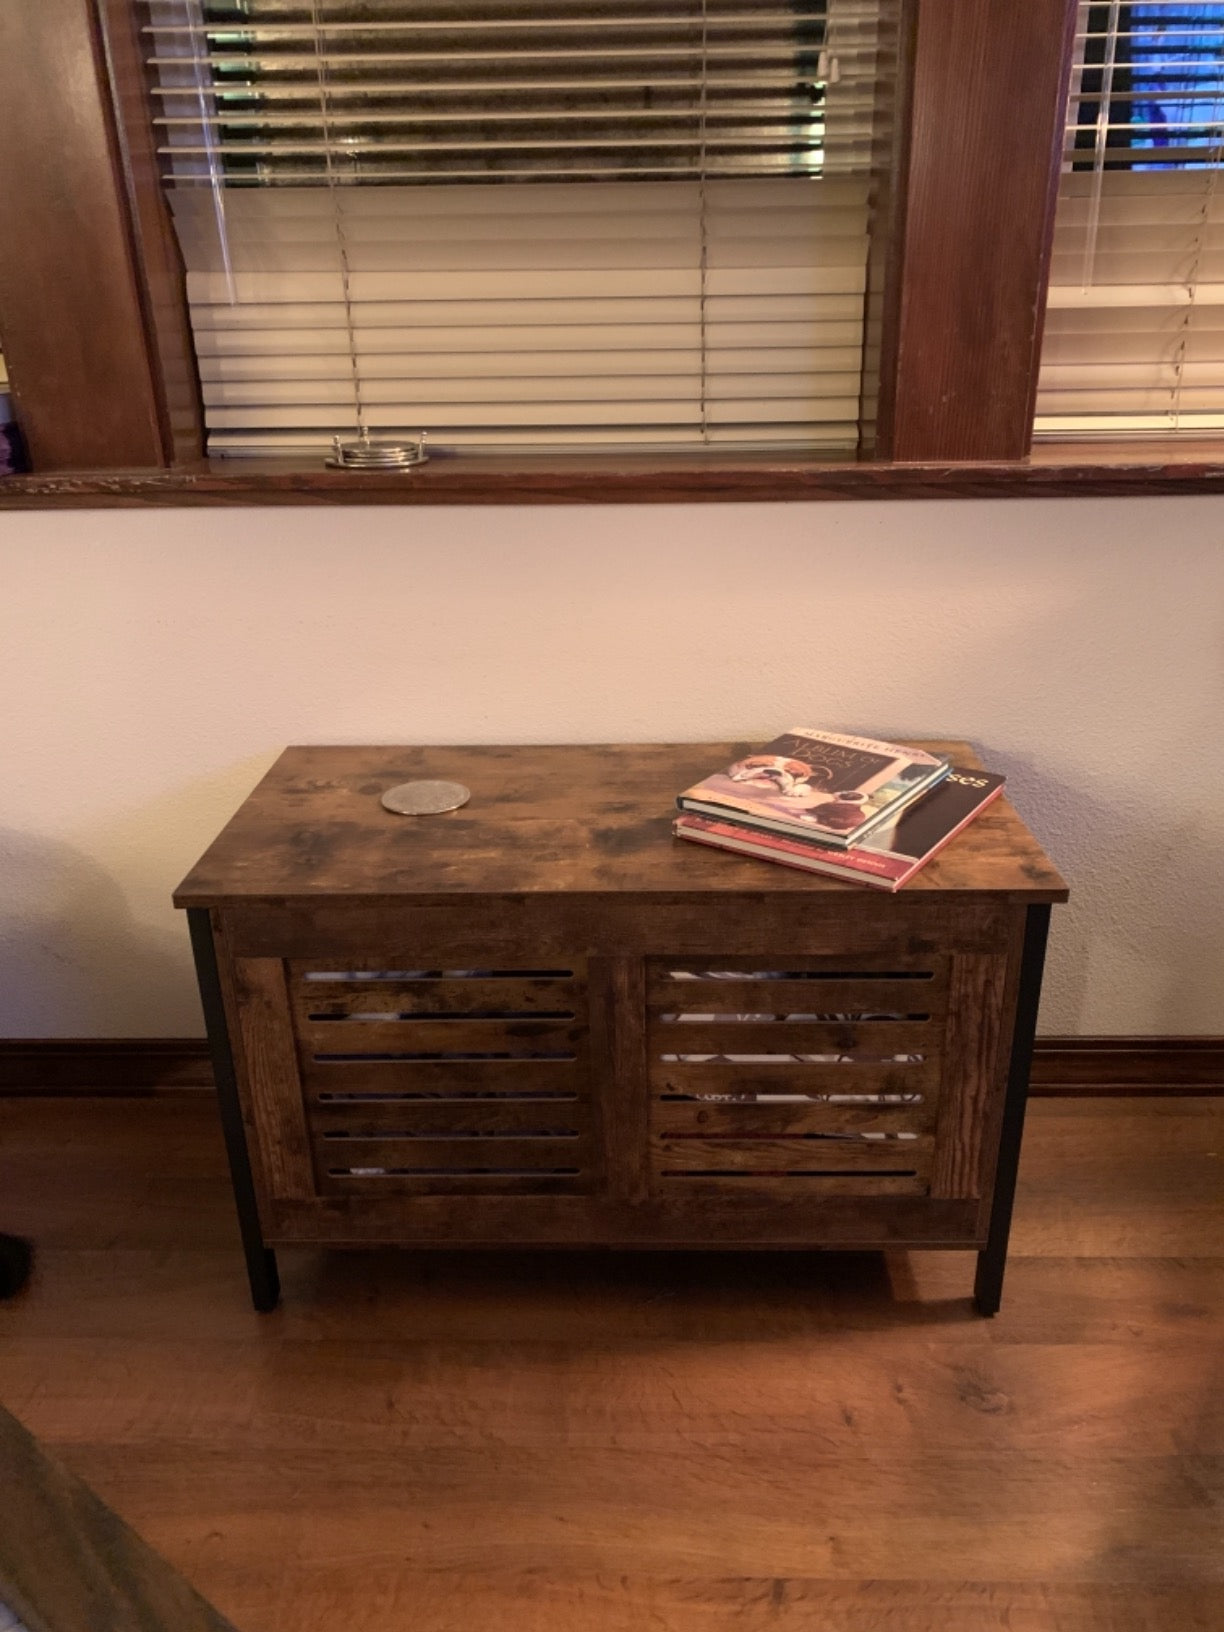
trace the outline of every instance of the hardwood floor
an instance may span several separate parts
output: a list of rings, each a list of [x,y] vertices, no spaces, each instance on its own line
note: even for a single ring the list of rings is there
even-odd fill
[[[972,1256],[476,1256],[281,1252],[285,1305],[270,1317],[250,1312],[214,1109],[207,1095],[137,1100],[0,1100],[0,1225],[37,1237],[40,1259],[32,1288],[0,1312],[0,1399],[244,1632],[639,1632],[1220,1632],[1224,1617],[1224,1100],[1044,1101],[1032,1105],[1003,1311],[992,1323],[971,1315]]]
[[[113,1632],[235,1632],[177,1572],[86,1485],[45,1449],[10,1413],[0,1407],[0,1486],[5,1494],[0,1525],[0,1632],[82,1632],[93,1627]]]

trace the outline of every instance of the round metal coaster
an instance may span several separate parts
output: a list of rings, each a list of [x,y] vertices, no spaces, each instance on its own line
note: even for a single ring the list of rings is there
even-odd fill
[[[394,786],[383,794],[381,802],[386,809],[399,814],[418,815],[443,813],[462,807],[470,798],[470,790],[464,785],[456,782],[440,780],[416,780]]]

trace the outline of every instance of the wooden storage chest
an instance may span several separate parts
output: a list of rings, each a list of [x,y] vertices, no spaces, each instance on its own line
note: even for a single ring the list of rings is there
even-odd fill
[[[998,1307],[1049,911],[1067,888],[1008,803],[999,800],[897,896],[675,841],[669,831],[676,791],[745,751],[742,744],[560,747],[300,747],[287,750],[175,893],[189,915],[254,1298],[261,1309],[277,1302],[275,1244],[830,1248],[953,1247],[979,1250],[978,1308]],[[469,805],[440,817],[396,817],[379,803],[385,789],[416,776],[457,778],[473,790]],[[975,763],[965,743],[939,743],[959,764]]]

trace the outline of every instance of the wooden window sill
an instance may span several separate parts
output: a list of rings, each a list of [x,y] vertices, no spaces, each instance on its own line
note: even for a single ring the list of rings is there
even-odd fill
[[[1009,463],[839,463],[760,456],[713,462],[678,456],[619,456],[538,459],[438,458],[411,472],[352,472],[261,461],[217,462],[159,470],[57,472],[0,478],[0,509],[287,505],[406,504],[554,504],[1006,497],[1121,496],[1224,493],[1224,444],[1118,443],[1042,444],[1028,461]]]

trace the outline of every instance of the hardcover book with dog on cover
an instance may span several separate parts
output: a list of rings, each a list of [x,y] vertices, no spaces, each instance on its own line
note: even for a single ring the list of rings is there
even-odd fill
[[[943,778],[949,770],[947,759],[887,741],[794,727],[774,741],[687,789],[676,801],[681,810],[802,838],[841,849],[857,842]]]

